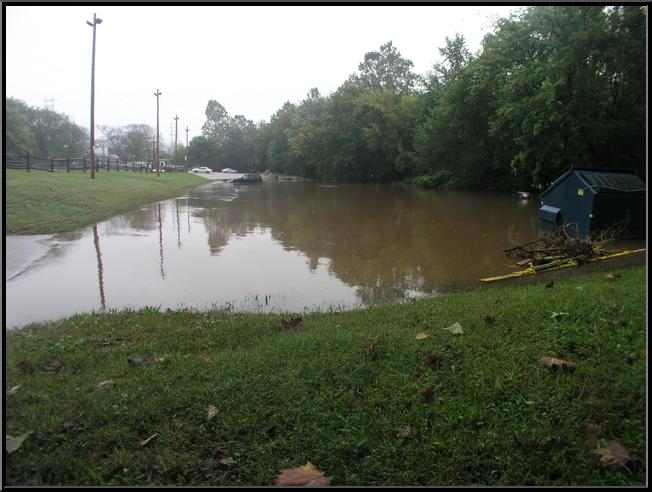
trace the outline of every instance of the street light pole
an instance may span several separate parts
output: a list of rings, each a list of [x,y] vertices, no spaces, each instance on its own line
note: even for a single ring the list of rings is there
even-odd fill
[[[94,90],[95,68],[95,57],[96,35],[96,26],[102,22],[102,19],[96,17],[94,12],[93,22],[87,21],[86,22],[89,26],[93,27],[92,63],[91,86],[91,110],[90,133],[90,162],[91,160],[90,178],[95,180],[95,168],[96,164],[95,159],[95,136],[94,113]]]
[[[188,135],[189,129],[187,125],[185,130],[186,134],[186,148],[184,158],[185,165],[187,166],[188,145]]]
[[[158,90],[154,93],[157,99],[157,122],[156,145],[156,162],[157,176],[160,176],[160,169],[159,146],[159,97],[162,93]]]

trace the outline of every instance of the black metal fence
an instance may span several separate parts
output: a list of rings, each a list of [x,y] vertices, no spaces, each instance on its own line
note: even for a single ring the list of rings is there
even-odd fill
[[[25,170],[29,172],[33,170],[55,172],[90,171],[90,158],[47,158],[28,154],[20,155],[8,155],[5,155],[5,169],[12,169]],[[119,159],[102,156],[96,156],[96,172],[118,172],[122,171],[143,172],[156,172],[156,167],[152,161],[123,161]],[[183,166],[166,164],[160,166],[161,172],[185,172],[188,170]]]

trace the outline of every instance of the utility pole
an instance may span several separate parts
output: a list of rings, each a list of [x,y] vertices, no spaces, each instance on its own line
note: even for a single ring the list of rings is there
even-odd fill
[[[156,140],[157,139],[153,138],[151,144],[152,142],[152,170],[153,172],[153,168],[155,159],[155,148]]]
[[[102,19],[98,18],[94,12],[93,22],[87,21],[86,22],[89,26],[93,27],[92,61],[91,88],[91,104],[90,127],[90,159],[91,161],[90,178],[95,180],[95,168],[96,164],[95,159],[95,135],[94,112],[94,90],[95,68],[95,57],[96,35],[96,26],[102,22]]]
[[[178,132],[178,120],[179,118],[177,114],[173,119],[175,120],[175,149],[174,158],[175,166],[179,165],[178,164],[177,159],[177,152]]]
[[[160,176],[160,162],[159,153],[160,149],[159,144],[159,97],[162,93],[158,90],[154,93],[157,99],[157,119],[156,142],[156,164],[157,176]]]

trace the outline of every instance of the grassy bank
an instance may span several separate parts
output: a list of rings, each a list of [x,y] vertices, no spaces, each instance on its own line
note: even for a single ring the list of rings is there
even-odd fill
[[[281,470],[312,463],[337,485],[572,485],[629,485],[646,483],[646,325],[645,268],[635,267],[559,280],[550,288],[543,283],[509,287],[492,287],[465,294],[352,312],[308,314],[297,329],[284,329],[281,315],[229,315],[224,313],[160,312],[154,309],[122,313],[82,315],[46,326],[35,326],[6,335],[6,386],[14,393],[6,397],[6,432],[14,437],[32,431],[18,450],[6,456],[7,481],[18,484],[115,484],[272,485]],[[623,466],[604,465],[596,451],[614,439],[623,444],[633,458]],[[577,364],[574,371],[551,371],[539,362],[540,357],[559,357]],[[461,336],[443,329],[456,322],[463,326]],[[62,363],[59,372],[43,370],[56,359]],[[207,414],[210,404],[218,411],[212,419]]]
[[[75,230],[120,213],[131,211],[147,203],[184,194],[189,188],[208,183],[205,179],[195,175],[188,174],[162,173],[159,177],[151,173],[115,172],[98,172],[94,181],[90,179],[88,173],[75,172],[71,173],[30,172],[14,170],[5,170],[6,196],[5,200],[6,212],[5,232],[15,234],[45,234]]]

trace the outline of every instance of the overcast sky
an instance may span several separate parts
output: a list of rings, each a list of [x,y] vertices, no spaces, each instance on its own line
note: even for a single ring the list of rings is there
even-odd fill
[[[52,105],[54,110],[67,114],[79,125],[89,127],[92,28],[86,24],[95,11],[103,21],[97,28],[95,125],[156,124],[156,89],[160,90],[161,134],[169,142],[174,115],[179,115],[179,142],[185,142],[185,127],[189,127],[190,139],[200,134],[207,102],[215,98],[232,115],[241,114],[254,121],[266,120],[287,101],[300,102],[312,87],[317,87],[323,96],[330,94],[358,67],[366,52],[376,50],[390,39],[403,56],[413,61],[415,73],[426,74],[440,58],[438,48],[444,46],[446,37],[463,34],[472,53],[480,49],[483,36],[492,31],[494,21],[515,11],[515,6],[471,6],[75,6],[6,6],[6,96],[20,99],[32,106]]]

